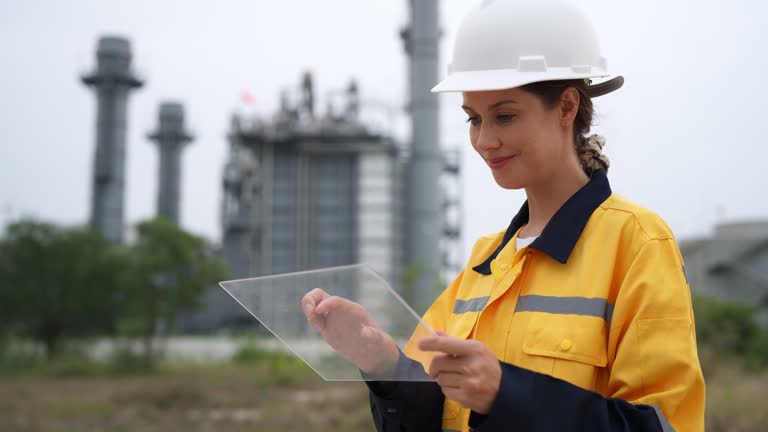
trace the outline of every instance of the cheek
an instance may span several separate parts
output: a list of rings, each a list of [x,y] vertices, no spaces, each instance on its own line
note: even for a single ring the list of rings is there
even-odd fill
[[[531,122],[524,125],[520,129],[521,143],[525,145],[525,151],[532,159],[539,159],[546,156],[551,149],[549,147],[550,140],[545,129],[538,123]]]
[[[477,144],[476,146],[478,136],[479,134],[479,128],[469,126],[469,134],[470,142],[474,150],[477,151]]]
[[[544,171],[546,166],[550,164],[553,156],[551,149],[546,140],[537,139],[532,141],[529,149],[527,161],[529,165],[536,171]]]
[[[524,122],[509,124],[501,130],[501,139],[505,148],[512,152],[519,153],[524,157],[526,157],[528,153],[535,150],[535,145],[536,139],[531,128],[527,126]]]

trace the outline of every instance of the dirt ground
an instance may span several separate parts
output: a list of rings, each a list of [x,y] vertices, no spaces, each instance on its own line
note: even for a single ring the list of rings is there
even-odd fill
[[[265,369],[234,365],[180,366],[176,365],[149,375],[116,377],[44,377],[38,376],[0,377],[0,431],[81,432],[114,431],[149,432],[162,431],[219,432],[290,431],[369,432],[374,430],[370,418],[365,387],[363,383],[325,383],[310,371],[299,369]],[[747,375],[737,368],[722,366],[707,378],[707,432],[766,432],[768,427],[768,372]]]
[[[103,431],[129,431],[133,432],[178,431],[202,432],[207,431],[235,432],[274,431],[372,431],[365,387],[363,383],[326,383],[312,377],[293,383],[263,383],[263,377],[252,376],[253,370],[233,366],[220,367],[194,367],[135,377],[44,378],[40,377],[0,378],[0,431],[92,432]]]

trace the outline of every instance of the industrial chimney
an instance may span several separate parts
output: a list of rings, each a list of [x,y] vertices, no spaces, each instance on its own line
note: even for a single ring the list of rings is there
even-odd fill
[[[441,211],[442,194],[439,180],[442,170],[442,159],[439,142],[439,105],[437,96],[429,91],[438,80],[439,41],[440,37],[438,0],[409,0],[410,22],[401,34],[409,61],[409,110],[412,122],[410,156],[408,165],[406,189],[407,193],[406,224],[408,228],[406,243],[406,264],[413,269],[414,278],[411,288],[413,294],[412,303],[422,313],[435,298],[439,284],[442,259],[440,248],[444,217]]]
[[[176,224],[180,224],[181,174],[181,150],[188,143],[193,140],[193,136],[185,130],[183,106],[179,103],[173,102],[160,103],[158,118],[158,125],[155,131],[148,134],[148,139],[156,143],[159,149],[158,180],[157,215],[163,217]]]
[[[94,88],[97,98],[96,144],[93,172],[90,223],[106,238],[115,243],[121,243],[123,239],[127,112],[127,99],[131,90],[141,87],[143,83],[133,72],[131,68],[132,53],[129,40],[119,37],[107,36],[99,39],[96,56],[98,65],[94,71],[83,76],[81,80],[86,86]]]

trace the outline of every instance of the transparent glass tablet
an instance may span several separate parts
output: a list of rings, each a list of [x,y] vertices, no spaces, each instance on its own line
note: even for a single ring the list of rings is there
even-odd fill
[[[383,278],[365,264],[347,266],[222,282],[220,286],[226,291],[290,350],[327,381],[360,381],[367,380],[426,381],[430,378],[423,372],[423,365],[427,364],[432,354],[418,350],[415,342],[422,336],[435,335],[433,331]],[[411,368],[402,367],[405,360],[401,355],[399,366],[395,367],[391,360],[398,357],[393,342],[408,358],[418,360],[421,364],[411,362]],[[307,302],[326,313],[309,313],[324,331],[319,331],[309,321],[304,309]],[[365,374],[349,359],[354,359],[358,365],[377,365],[378,370],[387,370],[383,373]],[[338,351],[329,345],[334,343]]]

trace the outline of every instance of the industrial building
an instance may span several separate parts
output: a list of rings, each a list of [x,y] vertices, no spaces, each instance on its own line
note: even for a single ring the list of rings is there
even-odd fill
[[[356,83],[352,82],[347,89],[344,110],[336,116],[331,110],[321,115],[315,112],[312,76],[306,73],[302,81],[299,104],[293,106],[286,102],[271,120],[233,116],[229,133],[230,155],[225,167],[222,182],[222,236],[221,255],[230,267],[233,279],[284,273],[365,262],[386,279],[412,303],[417,302],[416,284],[404,277],[404,269],[417,274],[419,266],[408,267],[406,238],[408,214],[406,189],[410,189],[407,173],[410,161],[400,146],[389,136],[373,132],[358,119],[360,100]],[[184,320],[183,326],[188,332],[254,325],[253,319],[221,289],[214,287],[206,293],[205,309]],[[429,223],[442,231],[431,251],[439,259],[458,247],[458,227],[446,229],[447,219],[440,214]],[[456,177],[458,171],[456,163],[439,154],[441,170],[437,177]],[[432,301],[445,281],[433,280]],[[443,270],[455,271],[455,265],[448,270],[449,263],[440,262],[439,272]],[[444,205],[459,205],[457,200]],[[256,315],[269,312],[256,310]]]
[[[229,156],[222,178],[222,257],[229,264],[233,278],[245,278],[366,262],[392,284],[416,310],[423,312],[445,285],[447,276],[454,277],[461,265],[459,167],[457,154],[443,151],[439,143],[438,98],[429,91],[438,79],[439,17],[437,0],[410,1],[410,23],[400,32],[408,62],[409,93],[407,111],[411,121],[411,142],[399,146],[390,135],[372,132],[358,117],[366,103],[354,81],[344,90],[345,102],[337,115],[332,106],[326,113],[318,113],[313,78],[309,73],[304,75],[295,101],[283,94],[280,109],[270,118],[234,115],[229,132]],[[253,319],[221,289],[213,286],[206,294],[204,309],[183,320],[182,327],[189,332],[254,325]],[[255,310],[256,315],[268,312]]]
[[[689,283],[694,294],[700,295],[724,301],[744,303],[755,307],[755,318],[763,327],[768,327],[768,246],[768,221],[751,221],[745,222],[722,224],[717,226],[712,236],[681,241],[680,246]]]

